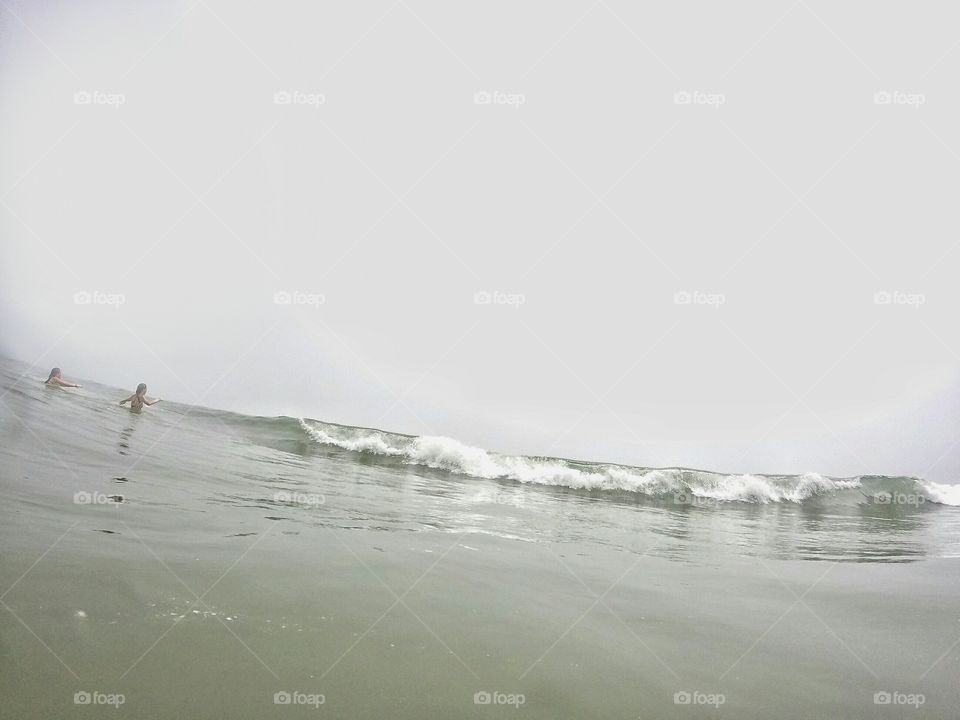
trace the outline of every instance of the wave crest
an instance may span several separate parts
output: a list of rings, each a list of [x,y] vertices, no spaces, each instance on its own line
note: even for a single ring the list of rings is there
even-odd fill
[[[929,482],[913,478],[869,476],[846,478],[833,478],[814,473],[791,475],[730,474],[680,468],[648,468],[611,464],[601,464],[542,457],[501,455],[443,436],[407,436],[379,430],[343,426],[300,418],[300,425],[309,438],[320,444],[355,452],[397,458],[405,463],[485,479],[507,479],[524,483],[564,487],[580,490],[629,492],[649,497],[686,496],[706,501],[759,503],[799,503],[821,497],[849,497],[853,502],[900,503],[899,497],[908,498],[913,505],[932,504],[960,506],[960,487]]]

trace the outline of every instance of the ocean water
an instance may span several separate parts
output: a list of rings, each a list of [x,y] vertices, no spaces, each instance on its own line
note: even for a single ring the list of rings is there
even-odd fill
[[[443,437],[417,437],[302,418],[257,418],[165,401],[137,415],[115,404],[130,393],[88,381],[78,391],[44,387],[46,370],[3,359],[0,363],[0,701],[4,717],[259,718],[269,717],[404,718],[946,718],[960,715],[960,493],[956,487],[908,477],[735,474],[680,468],[645,468],[550,458],[504,456]]]

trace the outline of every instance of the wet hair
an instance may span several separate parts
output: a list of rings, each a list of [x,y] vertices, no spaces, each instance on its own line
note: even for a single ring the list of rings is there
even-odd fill
[[[137,386],[136,390],[137,394],[145,393],[147,388],[146,384],[145,383],[141,383]]]
[[[49,383],[55,376],[59,376],[61,374],[61,370],[58,366],[51,369],[51,370],[46,382]]]

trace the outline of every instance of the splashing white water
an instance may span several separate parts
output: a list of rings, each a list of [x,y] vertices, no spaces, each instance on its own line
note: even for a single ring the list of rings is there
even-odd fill
[[[783,502],[801,503],[807,499],[862,488],[862,478],[830,478],[816,473],[788,476],[716,473],[676,468],[651,469],[610,464],[585,463],[552,458],[501,455],[442,436],[403,436],[382,431],[348,427],[302,419],[299,424],[309,436],[319,443],[352,451],[400,458],[408,463],[484,479],[510,479],[524,483],[558,486],[582,490],[623,491],[652,496],[666,496],[683,493],[720,502],[778,503]],[[921,493],[931,503],[960,506],[960,487],[903,478],[886,478],[881,480],[907,484]]]
[[[955,506],[960,506],[960,485],[950,485],[942,484],[930,481],[920,481],[924,496],[933,502],[946,505]]]

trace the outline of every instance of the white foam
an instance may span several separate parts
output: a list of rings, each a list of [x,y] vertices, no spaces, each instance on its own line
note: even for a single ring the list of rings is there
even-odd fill
[[[313,439],[322,444],[332,445],[356,452],[367,452],[385,455],[395,455],[400,454],[400,450],[388,444],[380,434],[373,433],[355,432],[355,436],[351,438],[338,438],[329,434],[322,429],[314,426],[301,419],[300,422],[301,426]]]
[[[862,487],[859,478],[835,479],[812,473],[793,476],[768,476],[745,474],[724,474],[672,468],[660,469],[635,468],[618,465],[591,465],[555,459],[499,455],[448,437],[432,436],[407,437],[374,430],[335,426],[300,419],[301,426],[317,442],[353,451],[398,457],[409,463],[485,479],[510,479],[524,483],[558,486],[587,490],[628,491],[650,496],[666,496],[682,492],[723,502],[775,503],[784,502],[800,503],[813,497]],[[923,483],[924,493],[931,501],[949,505],[960,505],[960,486]]]
[[[697,473],[690,485],[690,489],[695,495],[719,500],[764,503],[785,501],[798,503],[814,496],[859,487],[859,479],[837,480],[814,473],[810,473],[786,478],[774,478],[752,475],[734,475],[714,476]]]
[[[960,485],[950,485],[938,483],[930,481],[919,481],[924,493],[925,497],[933,502],[951,506],[960,506]]]
[[[469,446],[451,438],[435,436],[422,436],[415,439],[405,454],[409,461],[437,469],[442,469],[483,478],[495,478],[505,475],[505,469],[485,450]]]

